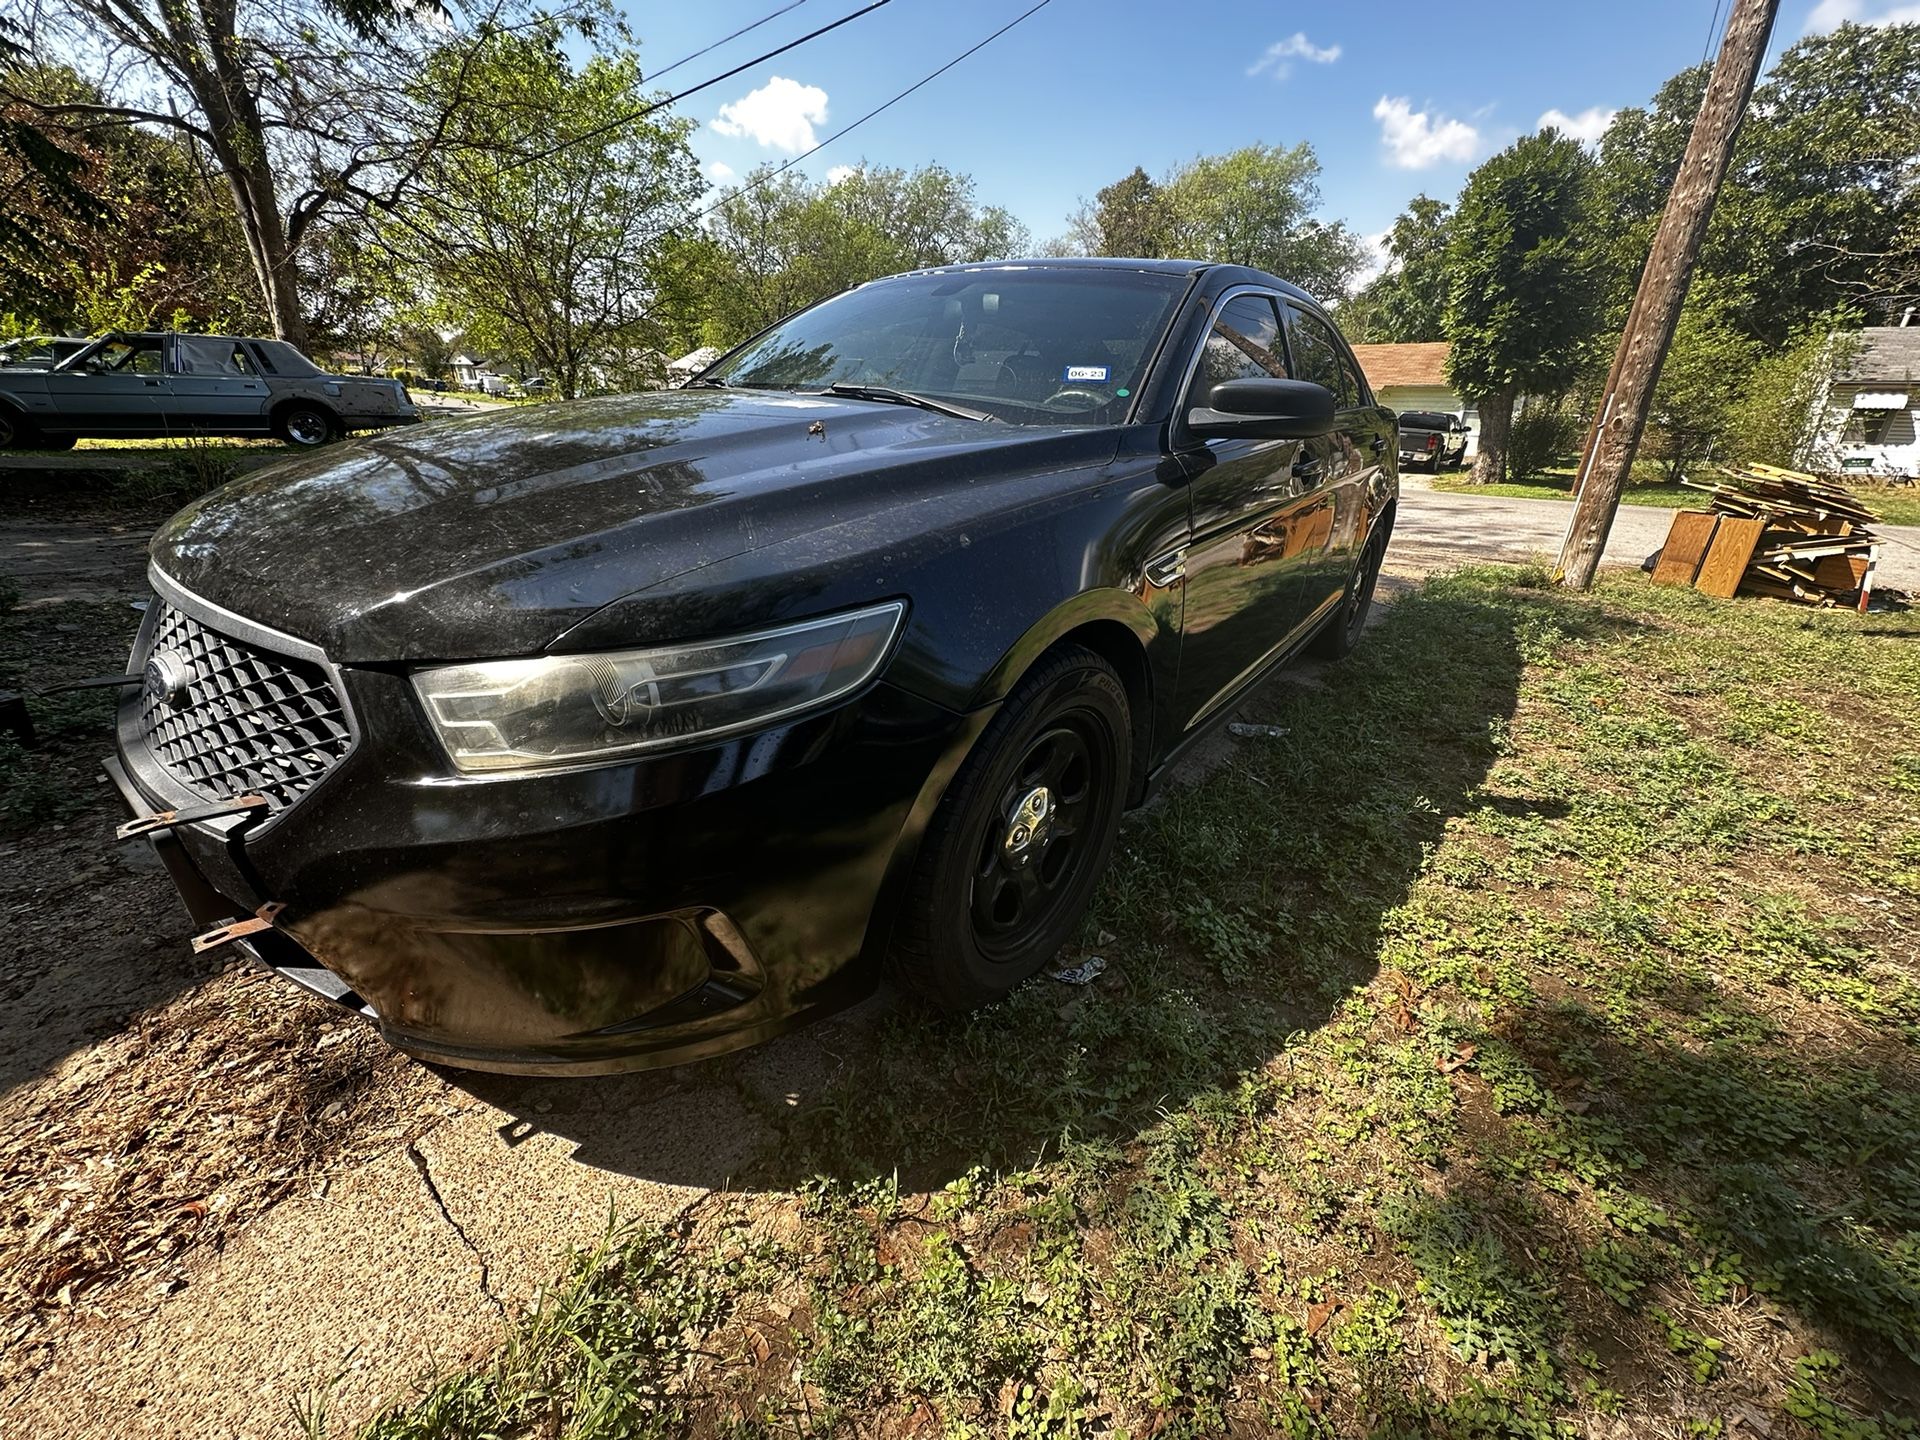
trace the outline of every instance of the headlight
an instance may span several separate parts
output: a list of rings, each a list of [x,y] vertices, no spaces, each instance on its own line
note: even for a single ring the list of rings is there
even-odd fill
[[[902,602],[890,602],[857,611],[704,644],[597,654],[472,663],[417,672],[412,681],[431,722],[454,764],[465,772],[496,772],[586,764],[718,738],[823,706],[856,690],[875,674],[887,655],[905,612]]]

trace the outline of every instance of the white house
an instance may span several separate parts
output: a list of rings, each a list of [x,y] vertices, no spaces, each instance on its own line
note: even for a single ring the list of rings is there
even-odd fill
[[[1817,466],[1835,468],[1847,475],[1920,478],[1920,439],[1916,439],[1916,418],[1920,413],[1920,324],[1913,324],[1914,312],[1909,309],[1901,326],[1866,327],[1857,333],[1853,356],[1838,367],[1825,392],[1814,450]]]
[[[1362,344],[1351,347],[1379,403],[1397,412],[1428,411],[1456,415],[1468,426],[1469,434],[1466,455],[1477,452],[1478,411],[1464,402],[1448,385],[1443,372],[1450,347],[1446,342],[1392,344]]]

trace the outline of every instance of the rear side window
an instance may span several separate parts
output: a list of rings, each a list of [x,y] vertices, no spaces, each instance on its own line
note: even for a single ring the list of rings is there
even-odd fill
[[[1237,379],[1290,378],[1278,314],[1272,301],[1264,296],[1243,295],[1230,300],[1216,316],[1205,343],[1194,384],[1192,403],[1204,405],[1213,385]]]
[[[1333,392],[1340,408],[1349,410],[1362,404],[1362,390],[1357,376],[1326,322],[1311,314],[1296,308],[1291,310],[1292,322],[1291,327],[1298,378],[1320,384]]]

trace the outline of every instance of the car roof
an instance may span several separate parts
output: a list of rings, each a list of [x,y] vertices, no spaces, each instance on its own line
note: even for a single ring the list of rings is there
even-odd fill
[[[987,273],[1012,269],[1083,269],[1131,271],[1191,277],[1210,272],[1223,284],[1255,284],[1274,289],[1319,308],[1319,302],[1301,288],[1276,276],[1250,267],[1189,259],[1161,259],[1118,257],[1052,257],[1042,256],[931,267],[906,273],[918,275],[931,274]]]

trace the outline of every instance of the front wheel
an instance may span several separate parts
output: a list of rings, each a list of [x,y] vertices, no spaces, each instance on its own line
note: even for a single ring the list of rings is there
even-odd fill
[[[0,406],[0,450],[36,448],[39,437],[30,422]]]
[[[1005,995],[1049,961],[1077,928],[1113,850],[1131,770],[1131,731],[1128,694],[1112,667],[1090,650],[1071,645],[1046,656],[1013,690],[959,771],[930,823],[890,949],[890,971],[904,987],[947,1011],[966,1012]]]
[[[309,403],[296,403],[281,410],[276,417],[274,426],[276,434],[286,443],[303,448],[311,448],[326,444],[339,436],[339,426],[334,416],[323,407]]]

